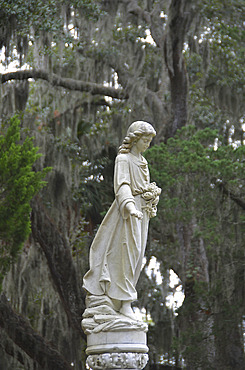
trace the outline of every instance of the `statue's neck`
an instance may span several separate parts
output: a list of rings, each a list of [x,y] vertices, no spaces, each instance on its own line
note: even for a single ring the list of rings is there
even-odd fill
[[[142,155],[141,154],[135,147],[136,146],[133,146],[130,151],[131,155],[132,154],[139,159],[141,159]]]

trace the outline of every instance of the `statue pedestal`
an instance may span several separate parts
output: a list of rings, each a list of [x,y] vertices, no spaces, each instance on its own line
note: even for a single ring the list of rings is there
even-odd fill
[[[92,370],[113,369],[142,369],[146,366],[148,359],[148,348],[146,344],[146,334],[144,331],[134,330],[125,330],[121,331],[111,331],[87,334],[87,345],[86,354],[88,355],[87,364]]]
[[[86,309],[83,314],[82,327],[87,337],[87,345],[86,354],[88,355],[87,362],[87,366],[93,370],[113,370],[128,369],[141,370],[146,366],[148,359],[148,348],[146,344],[146,334],[148,327],[146,323],[131,318],[123,315],[118,311],[119,307],[116,307],[117,302],[112,300],[106,296],[97,296],[87,295],[86,300]],[[121,302],[118,303],[120,307]]]

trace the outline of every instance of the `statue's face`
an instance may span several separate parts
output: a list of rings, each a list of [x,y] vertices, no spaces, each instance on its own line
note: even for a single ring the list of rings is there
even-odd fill
[[[152,135],[145,135],[141,136],[139,140],[134,144],[135,148],[139,153],[143,153],[149,146],[152,140]]]

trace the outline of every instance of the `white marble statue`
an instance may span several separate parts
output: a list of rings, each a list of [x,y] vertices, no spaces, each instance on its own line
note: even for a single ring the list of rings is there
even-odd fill
[[[156,133],[154,129],[149,123],[142,121],[136,121],[130,125],[126,136],[120,148],[115,162],[114,183],[115,199],[101,224],[90,249],[90,269],[84,277],[83,286],[87,292],[87,312],[84,317],[91,317],[91,312],[97,315],[97,319],[102,316],[109,318],[115,311],[126,319],[137,320],[131,307],[131,302],[137,299],[136,284],[139,277],[146,246],[149,220],[156,215],[156,208],[161,190],[155,183],[150,183],[149,171],[146,159],[141,155],[149,146]]]

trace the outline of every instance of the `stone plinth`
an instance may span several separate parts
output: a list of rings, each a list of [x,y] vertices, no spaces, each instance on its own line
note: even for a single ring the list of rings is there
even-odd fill
[[[87,364],[92,370],[113,369],[142,369],[146,366],[148,359],[148,348],[146,344],[146,333],[142,331],[137,331],[129,330],[127,331],[119,331],[92,333],[87,336],[87,348],[86,353],[89,355],[87,359]]]
[[[93,333],[87,336],[87,348],[86,352],[88,355],[93,354],[98,354],[108,352],[133,352],[146,353],[148,352],[148,348],[146,344],[146,333],[141,331],[113,331],[111,332],[107,332]]]

